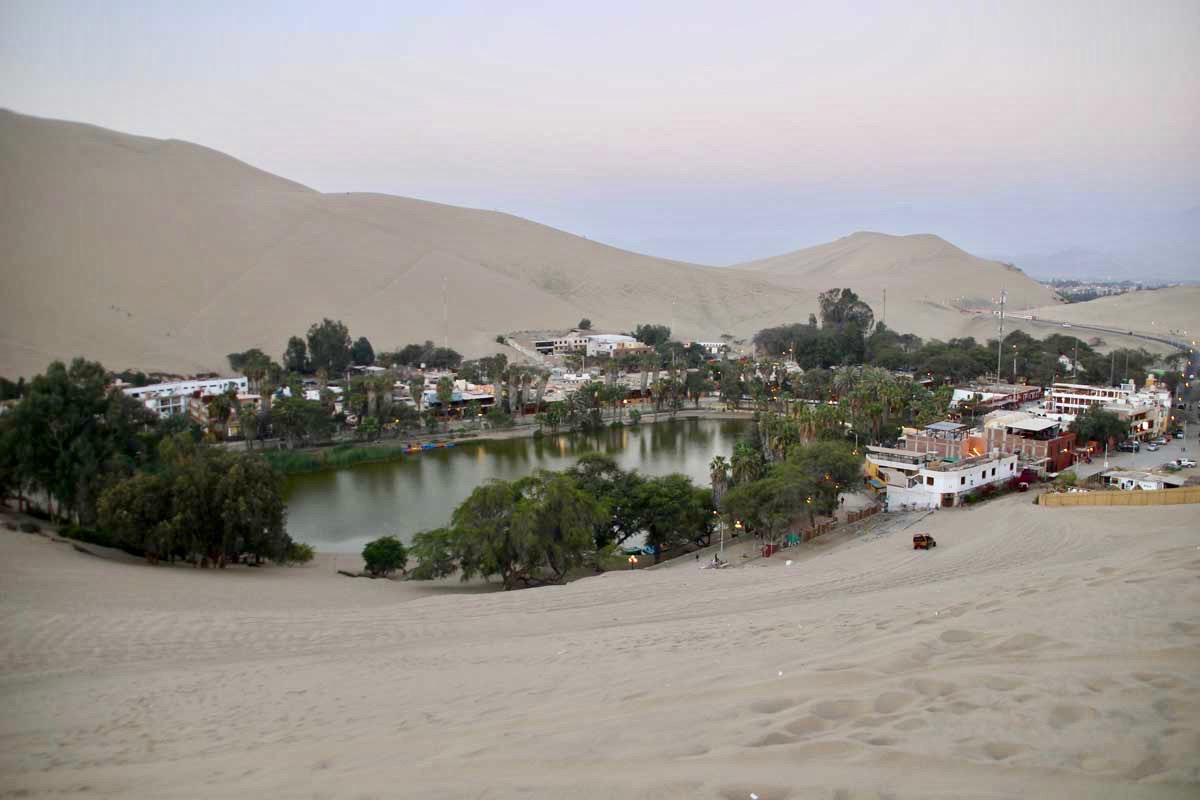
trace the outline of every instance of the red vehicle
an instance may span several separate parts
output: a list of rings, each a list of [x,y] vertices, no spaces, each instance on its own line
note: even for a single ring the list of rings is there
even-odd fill
[[[914,550],[926,549],[927,550],[937,546],[935,539],[930,535],[921,533],[913,536],[913,546]]]

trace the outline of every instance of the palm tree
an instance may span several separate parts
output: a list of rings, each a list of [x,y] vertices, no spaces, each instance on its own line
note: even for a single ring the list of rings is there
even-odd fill
[[[425,382],[423,377],[411,379],[408,383],[410,394],[419,415],[422,411]]]
[[[536,391],[535,409],[535,413],[542,411],[542,404],[544,396],[549,380],[550,374],[547,370],[539,369],[538,374],[539,378]]]
[[[761,456],[749,442],[742,441],[736,444],[730,461],[730,470],[733,484],[741,484],[756,480],[761,476],[762,468]]]
[[[730,463],[722,456],[716,455],[710,463],[710,478],[712,483],[713,499],[714,505],[719,508],[721,499],[728,485],[730,474]]]

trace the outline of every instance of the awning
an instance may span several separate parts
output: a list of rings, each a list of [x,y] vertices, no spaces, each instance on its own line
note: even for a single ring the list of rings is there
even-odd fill
[[[868,481],[869,485],[878,490],[882,490],[886,488],[886,486],[883,482],[879,480],[871,477]]]

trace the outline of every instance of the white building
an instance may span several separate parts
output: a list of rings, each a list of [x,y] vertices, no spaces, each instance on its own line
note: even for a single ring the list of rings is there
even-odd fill
[[[158,414],[161,418],[187,413],[189,399],[212,397],[227,392],[232,386],[238,395],[246,394],[249,388],[248,379],[244,377],[226,377],[222,378],[191,380],[156,384],[138,387],[126,387],[121,390],[125,395],[142,401],[148,409]]]
[[[594,334],[586,337],[585,350],[587,356],[611,355],[622,350],[632,350],[643,349],[643,345],[631,336],[619,334]]]
[[[867,455],[868,473],[873,473],[886,488],[888,509],[893,511],[900,508],[929,509],[959,505],[966,495],[990,485],[1000,486],[1019,475],[1018,456],[995,451],[991,454],[964,459],[940,458],[934,454],[880,447],[869,446]]]
[[[687,347],[693,344],[699,346],[703,349],[710,355],[717,356],[728,349],[728,343],[721,341],[714,342],[696,341],[687,343]]]
[[[1137,490],[1151,491],[1184,486],[1187,480],[1178,476],[1163,475],[1141,471],[1132,471],[1112,470],[1102,474],[1102,479],[1106,485],[1128,491]]]
[[[534,349],[543,355],[554,354],[564,354],[585,351],[588,344],[589,335],[576,332],[564,336],[533,341]]]
[[[1166,430],[1171,414],[1172,394],[1164,387],[1160,387],[1151,379],[1143,389],[1137,390],[1135,383],[1130,380],[1115,387],[1064,383],[1054,383],[1046,394],[1045,405],[1046,415],[1068,424],[1090,407],[1097,405],[1129,423],[1132,437],[1145,439],[1161,434]]]

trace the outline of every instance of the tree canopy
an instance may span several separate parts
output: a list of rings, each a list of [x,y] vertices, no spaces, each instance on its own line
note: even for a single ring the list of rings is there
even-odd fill
[[[347,326],[339,320],[335,321],[325,318],[319,323],[314,323],[307,332],[307,344],[310,368],[314,370],[325,369],[331,376],[343,373],[351,362],[351,339]]]
[[[1129,435],[1130,431],[1128,422],[1121,420],[1116,413],[1103,410],[1100,405],[1093,405],[1076,417],[1069,427],[1070,431],[1076,433],[1077,440],[1081,443],[1096,442],[1103,444],[1124,441]]]
[[[356,366],[370,366],[374,364],[375,360],[375,354],[372,346],[366,337],[359,337],[354,343],[351,348],[351,361]]]

